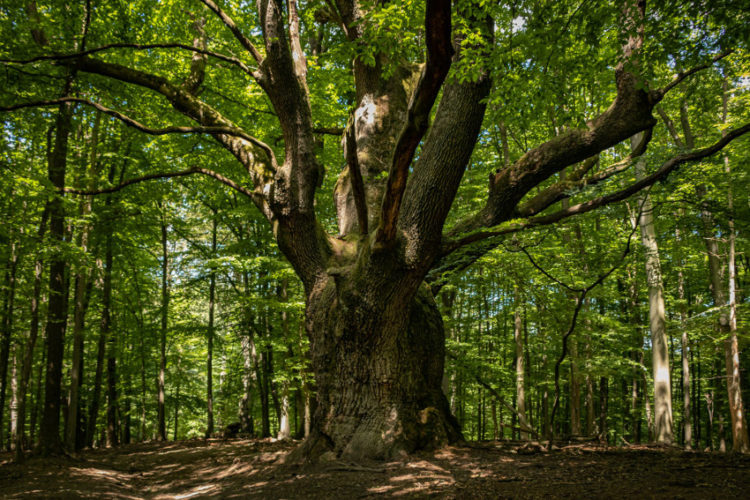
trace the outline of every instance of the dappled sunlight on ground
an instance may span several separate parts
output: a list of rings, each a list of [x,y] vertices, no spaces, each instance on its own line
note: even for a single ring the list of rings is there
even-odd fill
[[[11,462],[9,453],[0,453],[0,495],[4,498],[89,498],[135,499],[250,498],[268,499],[287,498],[321,499],[394,497],[399,498],[523,498],[562,497],[610,498],[615,497],[698,498],[707,497],[741,498],[750,490],[750,458],[716,454],[694,453],[645,446],[615,449],[585,444],[562,444],[551,452],[535,443],[507,442],[478,443],[465,447],[448,447],[432,453],[421,453],[402,461],[359,463],[330,462],[314,466],[285,464],[283,459],[296,443],[282,443],[271,440],[229,440],[214,439],[163,443],[151,442],[129,445],[114,449],[89,450],[73,458],[30,459],[22,467]]]

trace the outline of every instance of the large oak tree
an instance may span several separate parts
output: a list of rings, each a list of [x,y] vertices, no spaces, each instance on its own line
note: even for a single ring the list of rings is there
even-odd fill
[[[147,41],[98,35],[99,46],[64,52],[37,49],[37,56],[5,61],[8,66],[46,65],[75,74],[85,92],[67,91],[59,98],[49,95],[6,104],[4,110],[75,103],[92,106],[148,134],[209,134],[234,157],[248,174],[244,180],[197,165],[187,170],[154,172],[96,192],[110,192],[142,180],[197,174],[210,176],[247,196],[268,220],[280,248],[303,283],[306,299],[305,324],[310,341],[317,400],[311,434],[299,454],[314,459],[325,453],[352,458],[383,458],[460,441],[463,436],[441,389],[445,349],[444,329],[434,296],[450,274],[467,267],[513,232],[551,223],[625,199],[660,180],[685,163],[707,157],[750,130],[750,124],[727,131],[717,142],[701,149],[683,151],[635,182],[624,175],[635,158],[645,152],[656,121],[651,112],[667,93],[689,77],[730,55],[731,30],[707,31],[727,35],[697,57],[686,47],[670,47],[671,60],[656,71],[644,46],[659,40],[658,21],[680,10],[671,3],[650,15],[643,0],[626,0],[609,10],[571,8],[561,32],[579,23],[606,41],[611,59],[603,62],[611,75],[611,99],[601,112],[559,128],[555,136],[491,173],[483,207],[447,227],[446,223],[465,171],[483,131],[488,102],[496,107],[504,79],[539,55],[523,53],[530,38],[506,36],[545,16],[545,2],[502,3],[440,0],[404,3],[424,19],[415,34],[419,51],[401,54],[373,36],[392,30],[385,22],[389,2],[263,0],[226,7],[211,0],[196,0],[182,16],[185,25],[176,41],[168,29]],[[350,48],[351,100],[336,103],[352,112],[344,130],[325,128],[313,114],[308,58],[320,55],[322,37]],[[280,130],[279,144],[266,144],[209,101],[206,90],[224,91],[206,76],[213,64],[235,69],[251,79],[241,92],[263,91]],[[320,135],[341,134],[344,153],[333,196],[339,232],[326,232],[316,201],[326,170],[319,159]],[[118,89],[142,88],[194,123],[153,128],[116,107]],[[167,77],[152,69],[148,58],[164,52],[191,60],[185,75]],[[610,165],[595,161],[601,153],[641,133],[643,138],[629,155]],[[618,188],[589,192],[588,198],[556,207],[580,188],[603,184]],[[148,8],[138,13],[114,9],[130,22],[158,23]],[[520,52],[520,65],[504,68],[496,54]],[[221,43],[225,36],[208,32],[208,26],[232,33],[232,47]],[[689,14],[712,13],[699,1],[684,11]],[[110,54],[141,54],[129,64]],[[499,15],[510,18],[510,28],[500,26]],[[729,14],[735,3],[721,2]],[[692,29],[703,33],[697,20]],[[315,13],[301,17],[300,9]]]

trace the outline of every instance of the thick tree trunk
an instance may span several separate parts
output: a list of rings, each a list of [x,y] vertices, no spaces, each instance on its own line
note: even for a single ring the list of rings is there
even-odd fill
[[[366,458],[389,459],[420,449],[428,449],[463,440],[457,422],[450,412],[441,387],[445,347],[442,319],[430,291],[423,285],[415,297],[407,302],[398,300],[385,304],[368,304],[361,300],[361,296],[337,293],[333,278],[329,278],[307,300],[307,329],[311,339],[312,365],[316,376],[318,404],[314,415],[311,436],[299,450],[297,456],[333,458],[339,456],[354,460]]]
[[[61,195],[55,195],[49,203],[50,223],[50,237],[56,250],[50,260],[49,289],[49,301],[46,330],[47,352],[47,362],[45,378],[45,399],[40,436],[40,452],[42,456],[63,453],[59,432],[62,368],[64,349],[64,338],[67,321],[66,294],[66,263],[61,246],[63,242],[65,230],[65,211]],[[70,132],[73,112],[72,106],[64,102],[60,107],[57,115],[54,145],[48,161],[48,176],[53,186],[58,190],[64,188],[67,160],[68,137]],[[68,95],[72,82],[72,78],[67,79],[64,94]]]

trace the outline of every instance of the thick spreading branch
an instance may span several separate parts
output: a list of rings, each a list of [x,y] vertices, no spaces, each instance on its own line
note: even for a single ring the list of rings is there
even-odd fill
[[[475,231],[462,237],[446,240],[443,245],[441,254],[444,259],[460,248],[487,240],[540,226],[552,224],[569,217],[582,214],[604,206],[624,200],[644,189],[664,179],[672,172],[685,163],[697,161],[710,156],[719,151],[732,141],[750,132],[750,123],[728,132],[719,141],[705,148],[677,155],[663,163],[661,167],[651,174],[624,188],[613,193],[597,197],[592,199],[546,215],[536,216],[503,225],[496,229]],[[458,269],[440,261],[436,267],[443,267],[451,269]],[[464,268],[470,263],[463,264],[460,268]],[[472,262],[482,254],[474,256]],[[489,245],[488,250],[497,245]]]
[[[0,107],[0,112],[5,112],[32,107],[43,107],[56,106],[65,102],[73,102],[87,105],[99,110],[106,114],[115,118],[129,126],[147,134],[157,136],[171,134],[221,134],[242,138],[265,150],[272,165],[276,163],[273,151],[267,144],[249,135],[241,129],[236,127],[224,126],[172,126],[161,128],[151,128],[117,111],[87,99],[72,97],[65,97],[58,99],[20,103],[5,107]]]
[[[551,176],[569,166],[580,162],[641,132],[651,129],[656,123],[651,111],[663,98],[666,93],[687,78],[730,54],[731,50],[714,56],[711,61],[679,74],[664,88],[648,92],[637,75],[630,72],[633,66],[637,67],[637,56],[642,44],[642,27],[631,35],[623,48],[623,60],[617,67],[615,74],[617,96],[609,108],[588,124],[588,130],[574,129],[558,136],[528,152],[512,165],[501,169],[491,178],[487,204],[481,211],[458,224],[449,234],[454,234],[496,225],[508,220],[534,212],[538,213],[537,207],[526,206],[521,214],[518,205],[527,193]],[[626,16],[633,19],[625,22],[637,26],[643,16],[644,2],[638,1],[626,9]]]
[[[254,71],[239,59],[202,48],[180,43],[166,43],[148,44],[126,43],[112,43],[84,51],[66,54],[49,54],[37,56],[26,59],[0,59],[0,62],[8,64],[18,64],[23,65],[46,61],[64,61],[77,59],[98,53],[114,49],[152,50],[157,49],[179,49],[189,51],[211,57],[231,64],[236,66],[249,75],[255,76]]]
[[[429,115],[441,87],[450,68],[453,52],[451,34],[451,0],[428,0],[425,15],[425,25],[427,52],[427,60],[407,113],[407,122],[396,144],[383,202],[380,222],[376,238],[378,243],[386,243],[395,240],[398,215],[407,181],[409,167],[418,146],[428,127]]]
[[[519,206],[517,213],[523,217],[529,217],[540,213],[553,204],[557,202],[570,197],[573,190],[595,185],[600,183],[628,169],[635,158],[644,154],[652,137],[652,129],[647,129],[643,134],[643,138],[627,157],[590,176],[585,176],[598,162],[599,156],[592,157],[583,162],[565,178],[543,190],[527,202]]]
[[[164,96],[176,110],[196,121],[202,126],[213,127],[226,127],[233,130],[240,130],[237,126],[219,113],[206,103],[160,76],[150,74],[143,71],[86,57],[70,61],[69,64],[77,70],[97,74],[150,89]],[[255,142],[244,138],[218,132],[214,137],[244,165],[253,176],[254,182],[258,185],[262,185],[275,169],[275,164],[268,160],[268,150]]]

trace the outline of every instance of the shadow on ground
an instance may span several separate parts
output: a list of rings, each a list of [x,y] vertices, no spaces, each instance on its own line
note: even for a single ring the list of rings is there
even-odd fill
[[[549,452],[541,447],[505,442],[482,443],[462,448],[454,447],[414,456],[399,462],[356,464],[338,462],[309,466],[283,464],[283,458],[295,445],[267,440],[197,440],[165,443],[155,442],[129,445],[114,449],[89,450],[74,458],[29,459],[24,465],[13,464],[9,453],[0,454],[0,495],[4,498],[72,498],[171,499],[206,498],[320,499],[393,497],[412,498],[703,498],[744,498],[750,491],[750,457],[636,446],[616,449],[583,444],[568,445]]]

